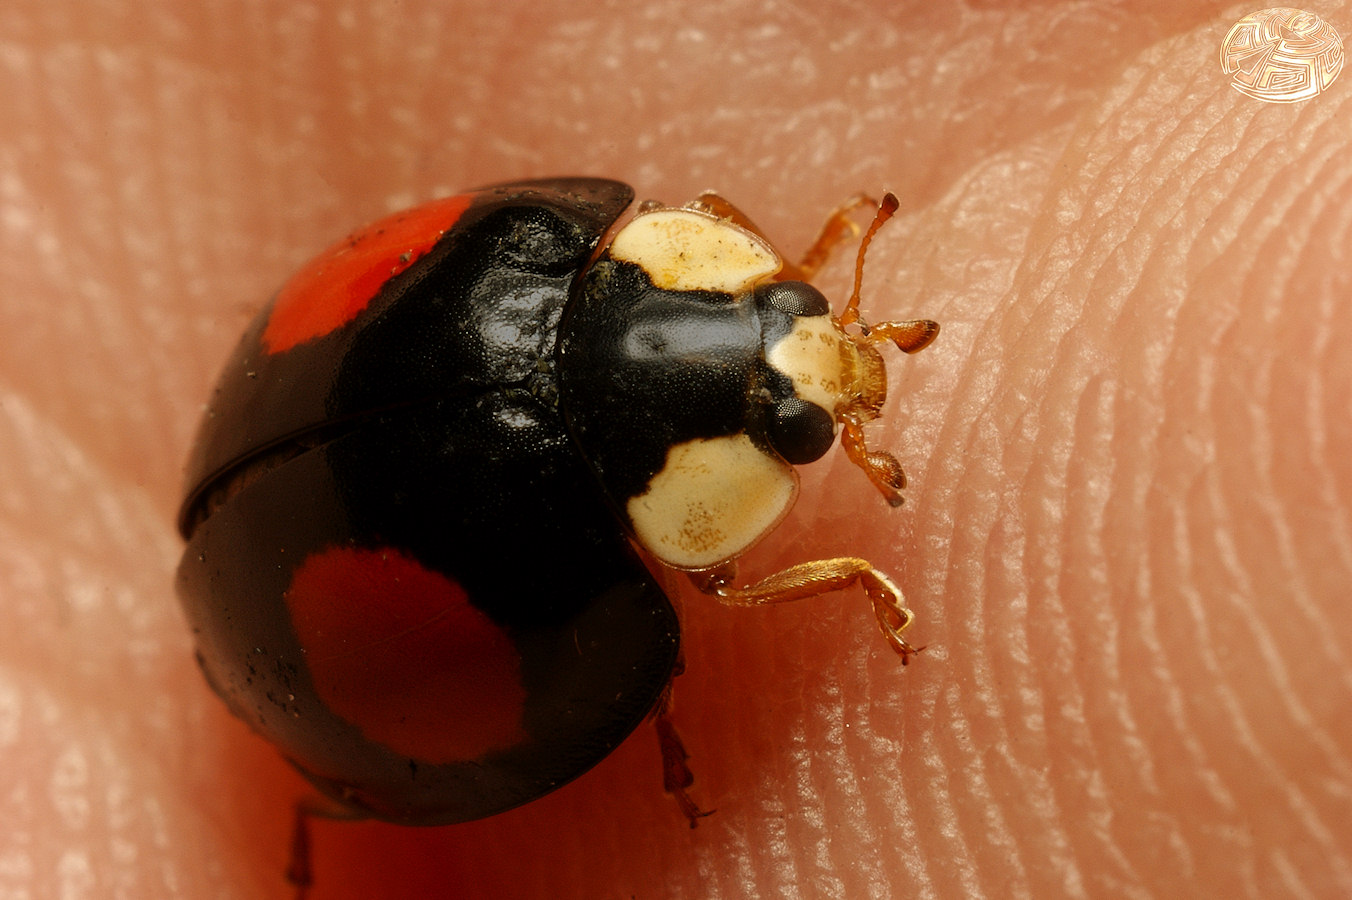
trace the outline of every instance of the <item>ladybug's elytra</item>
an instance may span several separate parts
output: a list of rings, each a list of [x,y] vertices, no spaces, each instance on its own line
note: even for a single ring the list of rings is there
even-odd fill
[[[846,557],[800,564],[747,587],[737,579],[734,560],[780,522],[796,496],[795,466],[822,457],[840,429],[846,452],[895,505],[905,479],[892,455],[866,448],[861,428],[882,410],[886,375],[875,343],[888,340],[910,353],[931,341],[938,325],[922,320],[844,329],[857,321],[858,289],[838,318],[806,278],[851,226],[843,206],[802,266],[788,266],[740,212],[712,193],[681,209],[646,204],[602,247],[634,196],[624,183],[592,178],[560,178],[493,186],[389,216],[330,248],[296,274],[250,328],[220,380],[191,459],[179,526],[188,542],[177,580],[205,676],[233,712],[279,748],[329,799],[351,813],[407,824],[447,824],[488,816],[546,794],[598,763],[656,708],[668,762],[668,785],[692,817],[682,752],[661,712],[678,659],[679,623],[671,602],[643,560],[688,573],[701,589],[737,606],[779,602],[861,584],[888,640],[904,659],[915,651],[900,635],[912,618],[893,582],[864,560]]]

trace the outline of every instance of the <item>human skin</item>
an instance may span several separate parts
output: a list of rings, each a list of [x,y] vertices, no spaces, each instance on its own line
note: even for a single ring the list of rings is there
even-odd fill
[[[608,174],[671,203],[716,186],[795,256],[836,203],[857,190],[895,190],[902,210],[873,242],[863,288],[865,317],[938,319],[940,339],[912,358],[889,352],[892,400],[869,440],[896,453],[910,476],[906,505],[893,511],[839,452],[804,470],[804,494],[789,520],[743,563],[749,575],[823,555],[863,555],[898,579],[919,619],[909,634],[927,649],[904,670],[874,628],[864,598],[851,590],[771,610],[732,610],[694,594],[683,598],[687,671],[676,684],[676,719],[692,755],[695,800],[717,811],[691,831],[661,789],[656,739],[646,725],[595,770],[543,800],[483,822],[433,829],[319,821],[314,828],[315,900],[350,897],[1324,897],[1352,895],[1352,125],[1348,80],[1300,105],[1261,104],[1229,88],[1216,51],[1231,22],[1262,4],[1088,2],[592,4],[561,12],[528,2],[202,4],[10,0],[0,17],[0,595],[0,896],[284,898],[291,809],[305,784],[208,692],[172,591],[181,466],[215,375],[246,323],[290,271],[352,226],[404,205],[484,182],[561,173]],[[842,303],[851,275],[846,251],[817,281]],[[1348,5],[1311,8],[1352,34]]]

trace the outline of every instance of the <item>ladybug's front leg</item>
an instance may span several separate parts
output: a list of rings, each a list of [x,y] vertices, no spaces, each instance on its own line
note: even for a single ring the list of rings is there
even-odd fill
[[[858,193],[848,199],[834,210],[827,218],[814,242],[805,253],[796,266],[785,268],[789,271],[780,273],[779,279],[807,281],[826,263],[834,251],[841,243],[858,235],[861,229],[851,216],[860,209],[878,210],[879,202],[864,193]]]
[[[859,584],[872,603],[879,628],[894,650],[901,655],[903,665],[908,664],[910,657],[924,649],[910,644],[900,635],[916,617],[905,605],[902,593],[889,577],[861,558],[842,557],[802,563],[789,567],[748,586],[736,587],[736,563],[729,563],[710,571],[690,574],[691,581],[702,591],[716,596],[724,603],[735,606],[759,606],[807,598]]]

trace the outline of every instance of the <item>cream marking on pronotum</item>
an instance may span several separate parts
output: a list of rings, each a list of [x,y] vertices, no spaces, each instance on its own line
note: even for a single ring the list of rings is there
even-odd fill
[[[695,440],[671,447],[664,467],[651,479],[646,492],[629,500],[626,508],[640,542],[663,562],[681,569],[705,569],[735,557],[777,525],[795,499],[798,480],[793,468],[756,447],[746,434]]]
[[[765,241],[744,229],[706,213],[685,209],[665,208],[639,215],[617,233],[609,249],[612,258],[640,265],[649,275],[657,287],[669,290],[705,290],[735,293],[745,290],[775,274],[783,266],[780,257]]]

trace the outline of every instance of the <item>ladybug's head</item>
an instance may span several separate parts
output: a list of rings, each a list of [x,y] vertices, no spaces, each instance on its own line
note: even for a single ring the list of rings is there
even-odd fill
[[[853,293],[840,316],[832,315],[828,301],[815,287],[800,281],[769,282],[757,286],[754,291],[759,307],[792,317],[790,326],[772,339],[767,333],[765,357],[772,370],[791,381],[793,397],[777,402],[766,433],[770,444],[788,463],[799,464],[819,459],[829,449],[839,425],[844,431],[843,445],[850,459],[862,468],[892,505],[900,505],[905,478],[890,452],[866,450],[861,426],[879,417],[887,399],[887,369],[876,345],[889,341],[908,354],[926,347],[938,333],[939,325],[929,319],[879,323],[870,327],[860,320],[858,309],[866,249],[876,231],[897,210],[897,199],[890,193],[886,195],[858,250]]]
[[[777,525],[793,502],[799,481],[793,467],[820,459],[841,434],[843,449],[894,505],[905,479],[891,453],[866,449],[862,426],[880,415],[886,399],[886,369],[876,343],[888,339],[907,351],[919,349],[938,331],[933,322],[883,323],[870,328],[858,322],[857,291],[839,317],[819,290],[802,280],[778,280],[785,268],[776,250],[737,213],[649,204],[620,229],[584,278],[579,297],[560,326],[560,380],[572,432],[641,545],[668,566],[702,572],[736,558]]]

